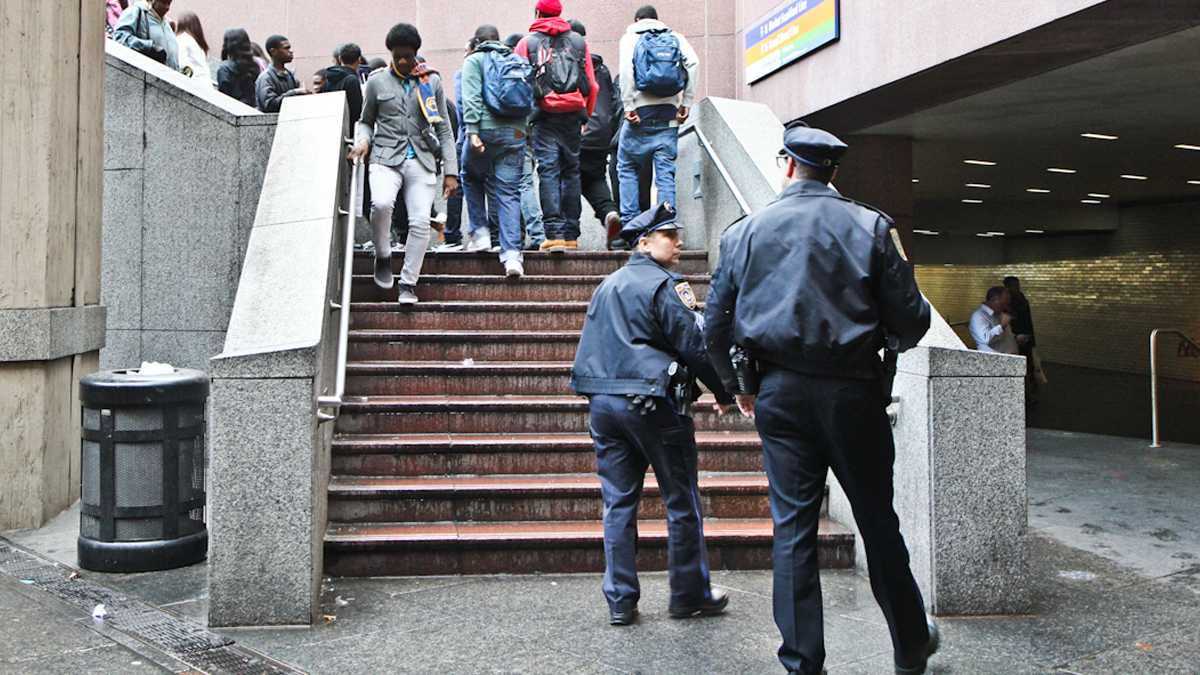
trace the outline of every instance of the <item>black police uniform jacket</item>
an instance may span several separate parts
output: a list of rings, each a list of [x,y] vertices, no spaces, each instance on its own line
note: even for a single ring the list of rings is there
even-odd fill
[[[890,233],[893,222],[887,215],[842,196],[834,188],[816,181],[803,180],[790,184],[775,202],[730,228],[722,235],[719,260],[706,303],[706,341],[710,356],[727,388],[737,386],[729,358],[730,346],[738,343],[760,362],[811,375],[871,379],[880,377],[880,353],[887,335],[901,351],[916,345],[929,328],[931,311],[916,284],[911,266],[901,255]]]
[[[606,278],[592,295],[572,371],[571,386],[577,394],[642,395],[656,397],[668,397],[670,376],[667,370],[672,362],[679,362],[708,387],[723,404],[732,401],[706,354],[703,338],[703,316],[698,312],[692,291],[685,281],[640,252],[635,252],[626,265]]]

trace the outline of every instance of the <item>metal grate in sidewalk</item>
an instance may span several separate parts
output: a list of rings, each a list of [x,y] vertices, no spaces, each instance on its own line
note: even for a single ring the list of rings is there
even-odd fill
[[[201,672],[213,675],[287,675],[303,672],[246,648],[197,624],[175,616],[143,602],[79,577],[75,570],[55,563],[16,546],[0,536],[0,573],[45,592],[89,615],[97,605],[103,604],[107,613],[104,622],[108,629],[117,631],[139,642],[161,651]]]

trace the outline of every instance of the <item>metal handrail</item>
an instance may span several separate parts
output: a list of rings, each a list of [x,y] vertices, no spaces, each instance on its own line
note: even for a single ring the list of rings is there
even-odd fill
[[[680,130],[678,137],[682,138],[690,133],[695,133],[702,148],[716,167],[723,180],[736,199],[744,215],[750,215],[751,207],[741,191],[734,182],[731,175],[709,142],[707,138],[694,121]]]
[[[1159,328],[1151,331],[1149,340],[1150,350],[1151,380],[1152,430],[1152,439],[1151,448],[1161,448],[1158,397],[1157,352],[1157,339],[1160,334],[1174,334],[1196,351],[1200,351],[1200,345],[1191,339],[1186,333],[1179,329],[1167,328]]]
[[[355,230],[358,208],[356,203],[360,173],[362,169],[362,159],[354,159],[352,165],[347,209],[342,209],[341,214],[347,217],[345,237],[343,269],[340,302],[329,301],[331,309],[339,312],[339,323],[335,389],[332,395],[321,396],[317,398],[317,416],[320,423],[336,420],[344,401],[349,327],[353,273]],[[321,408],[329,408],[333,410],[333,414],[322,412]],[[351,143],[353,139],[347,139],[347,144]]]

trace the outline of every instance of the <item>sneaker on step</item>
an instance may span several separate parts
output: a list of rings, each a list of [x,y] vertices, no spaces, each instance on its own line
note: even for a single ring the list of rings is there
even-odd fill
[[[561,252],[566,250],[566,241],[559,239],[547,239],[540,244],[540,251]]]
[[[392,288],[394,284],[394,279],[390,256],[384,257],[376,256],[374,259],[374,280],[376,285],[383,290],[387,290]]]
[[[398,303],[402,305],[411,305],[416,304],[420,301],[415,293],[415,287],[405,285],[401,284],[399,288],[398,299]]]
[[[622,227],[621,219],[616,212],[609,212],[604,218],[604,223],[607,234],[606,241],[610,242],[619,238],[619,234]]]
[[[498,245],[494,245],[490,247],[489,252],[495,253],[499,253],[503,249]]]
[[[523,277],[524,271],[521,261],[513,259],[505,262],[505,274],[507,278],[516,279]]]
[[[391,253],[403,253],[405,250],[405,245],[401,243],[397,242],[391,245]]]
[[[438,253],[459,252],[463,251],[465,246],[460,242],[455,243],[445,243],[437,245],[433,250]]]
[[[481,228],[469,234],[464,248],[465,252],[479,252],[488,251],[491,247],[490,234],[485,228]]]

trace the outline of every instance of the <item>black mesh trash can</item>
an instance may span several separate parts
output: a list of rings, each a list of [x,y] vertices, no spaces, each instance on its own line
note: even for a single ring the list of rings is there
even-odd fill
[[[172,374],[144,375],[135,370],[104,371],[81,378],[80,392],[83,414],[81,478],[82,490],[78,563],[84,569],[107,572],[140,572],[180,567],[204,560],[207,552],[207,534],[204,520],[205,494],[205,406],[209,385],[205,372],[177,368]]]

